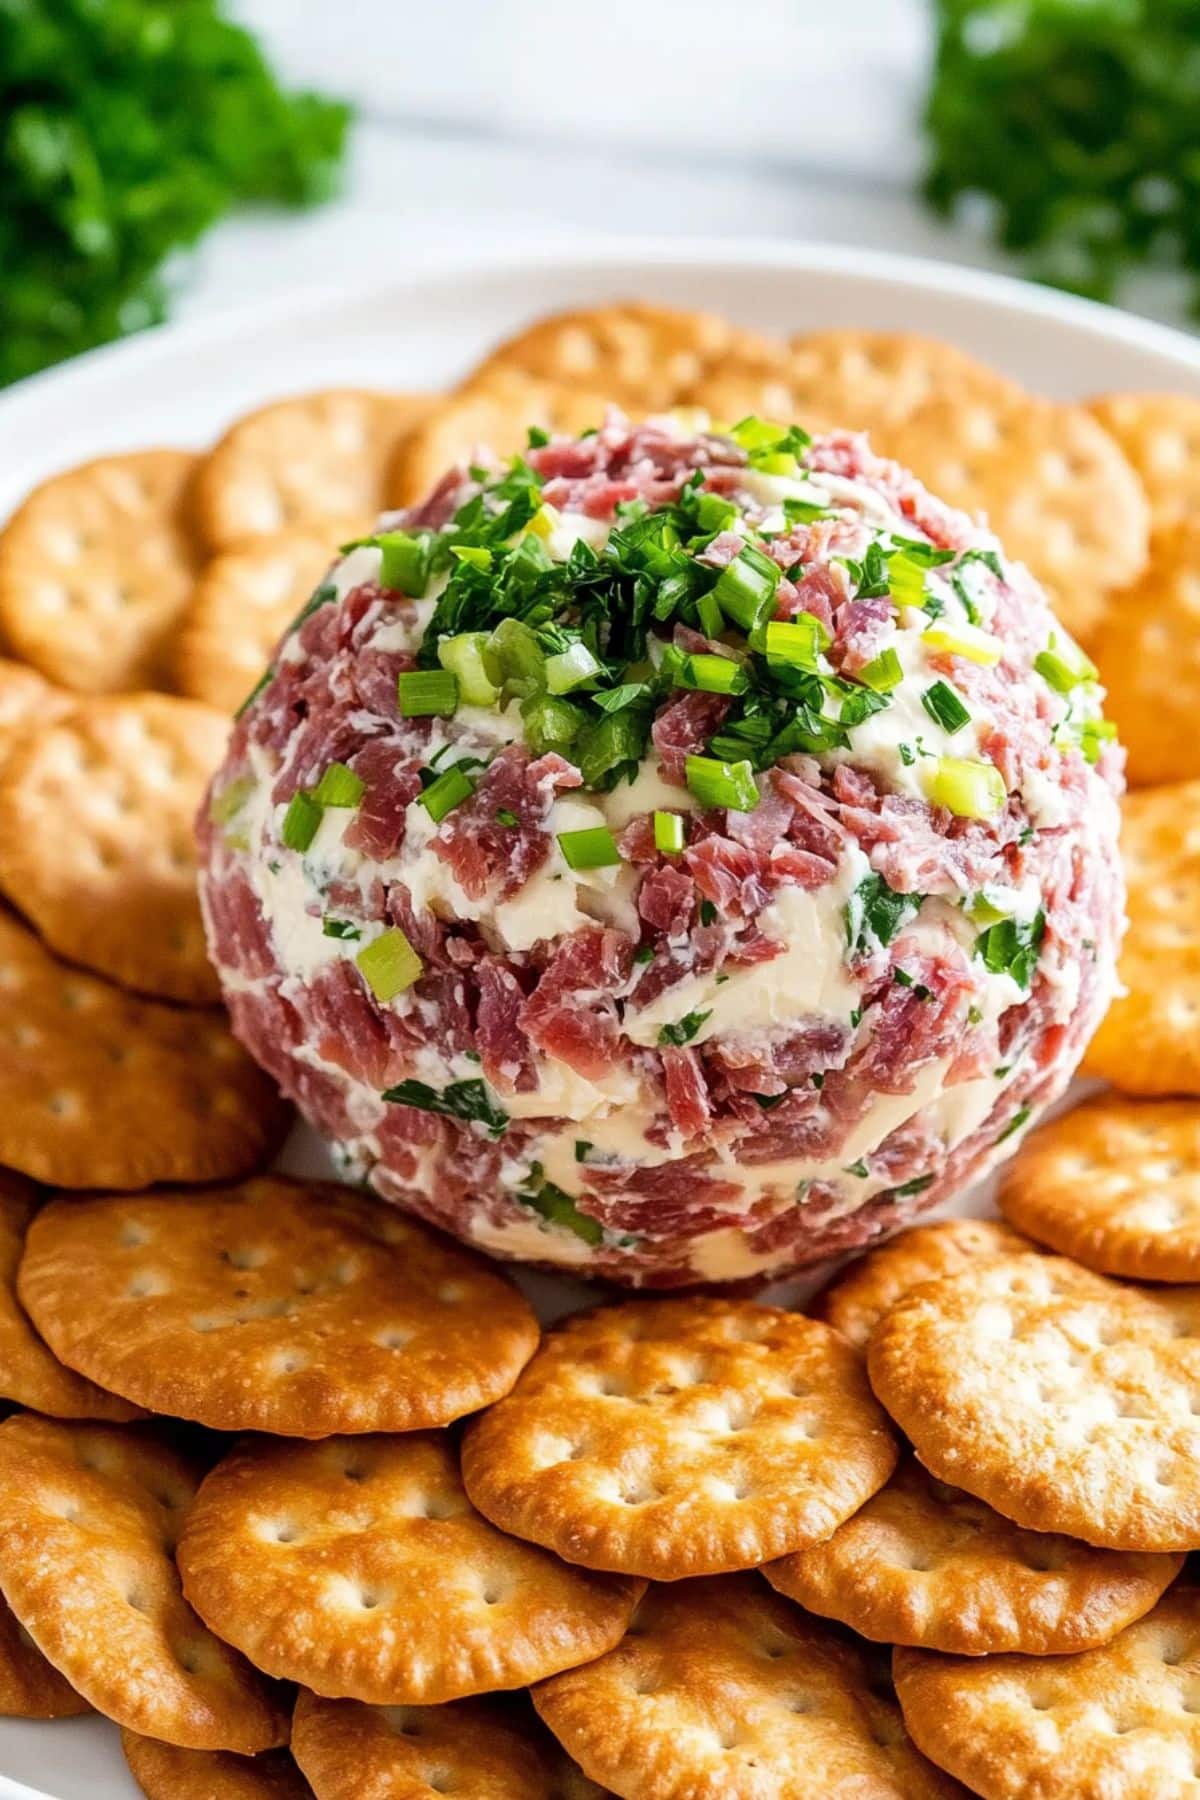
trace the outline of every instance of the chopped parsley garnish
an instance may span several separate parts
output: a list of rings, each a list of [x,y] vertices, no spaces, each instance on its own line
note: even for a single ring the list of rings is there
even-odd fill
[[[898,893],[892,889],[881,875],[872,872],[861,880],[844,908],[848,948],[852,956],[868,955],[874,946],[884,947],[890,944],[903,924],[918,911],[924,896],[918,893]]]
[[[869,1170],[865,1160],[860,1159],[853,1164],[846,1167],[842,1172],[859,1178],[868,1178],[869,1174]]]
[[[970,722],[971,714],[953,688],[943,680],[939,680],[922,693],[922,705],[931,718],[943,728],[950,736]]]
[[[689,1013],[676,1022],[664,1025],[659,1031],[658,1042],[660,1046],[669,1046],[680,1047],[691,1041],[711,1015],[711,1009]]]
[[[889,1196],[893,1198],[909,1197],[922,1192],[932,1185],[936,1175],[931,1173],[913,1179],[889,1190]]]
[[[404,1105],[450,1117],[465,1123],[478,1123],[485,1126],[492,1137],[500,1137],[508,1127],[509,1117],[496,1102],[486,1084],[480,1077],[451,1082],[440,1091],[425,1083],[415,1080],[406,1080],[384,1091],[381,1097],[386,1102]]]
[[[633,958],[635,964],[644,965],[654,962],[655,952],[652,945],[647,944],[639,947]]]
[[[1031,1114],[1031,1107],[1023,1105],[1013,1116],[994,1141],[996,1145],[1002,1143],[1021,1129],[1028,1120]]]
[[[347,940],[358,940],[361,936],[361,929],[351,921],[330,917],[324,917],[322,925],[323,935],[332,939]]]
[[[590,1141],[584,1140],[575,1140],[574,1149],[574,1155],[576,1163],[585,1163],[593,1147]]]
[[[770,1095],[756,1093],[752,1096],[763,1112],[772,1110],[789,1098],[786,1090],[780,1094]]]
[[[1030,990],[1045,931],[1045,912],[1041,907],[1031,921],[1018,921],[1010,918],[995,922],[977,936],[973,952],[991,973],[1008,974],[1023,992]]]
[[[699,912],[699,918],[701,926],[710,926],[717,922],[718,912],[716,905],[710,900],[705,898],[700,901]]]

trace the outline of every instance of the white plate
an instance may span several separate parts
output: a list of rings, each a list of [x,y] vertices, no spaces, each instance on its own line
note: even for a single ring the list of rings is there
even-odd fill
[[[281,393],[336,383],[437,387],[461,375],[487,345],[520,321],[548,309],[633,295],[720,311],[745,324],[776,330],[853,325],[919,331],[953,340],[1041,391],[1066,398],[1120,388],[1166,388],[1200,395],[1200,344],[1183,335],[1101,307],[1005,279],[887,255],[773,242],[646,242],[620,240],[595,243],[585,253],[536,244],[506,255],[413,267],[370,288],[307,295],[295,303],[222,314],[209,323],[156,331],[27,382],[0,400],[0,517],[19,501],[34,482],[76,459],[149,443],[203,445],[236,414]],[[46,1724],[0,1721],[0,1800],[131,1800],[135,1794],[111,1727],[95,1719]]]

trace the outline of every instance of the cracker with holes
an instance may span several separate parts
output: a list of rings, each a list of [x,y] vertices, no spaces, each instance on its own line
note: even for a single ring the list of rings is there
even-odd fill
[[[1200,1288],[1156,1289],[1121,1285],[1060,1258],[1019,1256],[976,1263],[958,1273],[917,1287],[886,1315],[871,1338],[868,1355],[872,1386],[932,1474],[974,1494],[1017,1523],[1037,1531],[1066,1533],[1093,1545],[1133,1551],[1180,1552],[1200,1544]]]
[[[1200,1762],[1200,1597],[1193,1586],[1176,1586],[1149,1615],[1126,1628],[1107,1646],[1070,1656],[1042,1659],[1013,1655],[963,1660],[913,1648],[895,1651],[895,1685],[910,1735],[925,1753],[987,1800],[1170,1800],[1195,1793]]]
[[[1131,583],[1146,566],[1150,518],[1141,482],[1115,442],[1086,410],[1014,393],[1000,398],[934,396],[898,424],[877,430],[873,448],[909,467],[943,502],[984,515],[1012,558],[1026,563],[1049,591],[1061,620],[1076,637],[1086,638],[1100,621],[1111,593]]]
[[[1132,794],[1124,802],[1121,846],[1126,877],[1129,926],[1120,955],[1117,977],[1124,990],[1114,999],[1086,1053],[1083,1072],[1108,1080],[1125,1093],[1143,1096],[1200,1094],[1200,939],[1195,922],[1200,913],[1200,779]]]
[[[36,1199],[32,1185],[0,1168],[0,1397],[47,1414],[68,1418],[90,1418],[127,1421],[139,1416],[139,1408],[95,1385],[60,1364],[32,1328],[16,1296],[16,1278],[28,1224],[35,1211]]]
[[[853,1261],[813,1301],[809,1311],[834,1327],[862,1351],[884,1313],[915,1285],[961,1268],[981,1257],[1004,1255],[1035,1249],[1035,1245],[1000,1221],[958,1218],[912,1227]]]
[[[1088,403],[1090,412],[1117,442],[1143,481],[1151,511],[1153,530],[1167,530],[1200,513],[1200,398],[1157,391],[1104,395]]]
[[[0,911],[0,1162],[40,1182],[79,1188],[138,1188],[157,1182],[234,1179],[264,1163],[282,1138],[287,1114],[272,1085],[233,1039],[223,1015],[214,1010],[188,1012],[126,993],[87,973],[59,964],[28,929]]]
[[[0,657],[0,764],[24,739],[31,729],[46,724],[69,710],[74,698],[56,687],[27,665]]]
[[[471,383],[487,379],[498,370],[515,370],[534,379],[606,394],[614,403],[634,405],[644,412],[670,408],[712,369],[736,353],[745,358],[768,354],[774,346],[712,314],[643,302],[623,302],[540,317],[495,348],[471,375]]]
[[[472,1255],[386,1204],[348,1188],[264,1176],[237,1188],[51,1200],[30,1229],[20,1276],[22,1300],[47,1340],[66,1363],[161,1414],[187,1418],[221,1430],[254,1430],[307,1438],[343,1432],[400,1431],[443,1425],[506,1394],[538,1344],[537,1320],[515,1287]]]
[[[853,329],[837,329],[798,335],[786,343],[725,357],[686,392],[686,398],[706,409],[714,420],[730,424],[749,414],[796,422],[810,431],[846,428],[871,433],[906,420],[917,408],[938,395],[963,402],[1000,403],[1022,392],[1015,383],[950,344],[915,334]]]
[[[298,1443],[251,1442],[236,1450],[206,1478],[187,1519],[178,1554],[186,1595],[209,1625],[262,1669],[326,1695],[382,1703],[434,1704],[472,1694],[520,1686],[602,1654],[622,1637],[643,1584],[569,1567],[539,1549],[506,1537],[477,1513],[465,1494],[452,1445],[444,1435],[416,1434]]]
[[[763,1571],[771,1585],[812,1612],[841,1621],[866,1638],[970,1656],[1013,1651],[1041,1655],[1062,1654],[1101,1645],[1151,1609],[1183,1566],[1183,1557],[1098,1550],[1064,1536],[1022,1530],[981,1501],[937,1481],[913,1459],[906,1459],[886,1486],[827,1541],[766,1566]]]
[[[1003,1177],[998,1203],[1013,1223],[1059,1252],[1103,1273],[1154,1282],[1195,1282],[1200,1279],[1200,1103],[1192,1100],[1137,1101],[1107,1092],[1047,1123],[1024,1143]]]
[[[1200,705],[1200,512],[1152,538],[1149,564],[1135,583],[1116,597],[1090,647],[1107,693],[1106,710],[1117,726],[1127,753],[1129,779],[1137,787],[1200,777],[1200,736],[1195,728]]]
[[[870,1393],[859,1357],[829,1327],[796,1314],[732,1299],[672,1298],[606,1307],[568,1320],[549,1335],[510,1397],[472,1423],[463,1441],[463,1476],[474,1503],[499,1526],[587,1566],[667,1580],[752,1566],[827,1536],[888,1479],[898,1454],[885,1418]]]
[[[880,1691],[866,1655],[817,1620],[807,1619],[748,1574],[650,1588],[623,1643],[598,1661],[546,1682],[534,1690],[534,1703],[545,1722],[590,1777],[630,1800],[719,1800],[723,1797],[787,1796],[787,1800],[828,1800],[831,1795],[878,1795],[893,1800],[947,1800],[961,1791],[914,1750],[891,1695]]]
[[[192,499],[198,528],[209,552],[299,526],[323,526],[330,520],[354,519],[367,531],[384,504],[385,473],[396,443],[423,418],[430,405],[429,396],[354,389],[330,389],[283,398],[235,421],[197,468]]]
[[[0,1424],[0,1585],[12,1611],[46,1657],[96,1710],[133,1730],[187,1747],[257,1752],[285,1741],[286,1723],[274,1695],[238,1654],[207,1631],[183,1598],[172,1554],[179,1527],[196,1490],[196,1472],[165,1442],[138,1428],[49,1420],[21,1413]]]
[[[190,596],[199,558],[187,515],[186,493],[197,459],[181,450],[149,450],[104,458],[66,471],[44,482],[29,495],[0,533],[0,628],[16,652],[50,680],[83,693],[108,693],[155,686],[167,675],[169,643]]]
[[[437,1707],[391,1705],[374,1707],[352,1700],[330,1700],[301,1692],[291,1729],[293,1755],[310,1780],[316,1800],[362,1800],[362,1796],[395,1796],[397,1800],[432,1800],[439,1793],[486,1796],[486,1800],[603,1800],[603,1791],[572,1766],[523,1701],[464,1700]]]
[[[313,1800],[312,1791],[287,1751],[273,1749],[252,1757],[227,1751],[186,1749],[123,1729],[120,1739],[128,1767],[146,1800]]]
[[[93,1710],[42,1654],[28,1633],[19,1624],[5,1601],[0,1597],[0,1717],[50,1719],[83,1715]]]
[[[613,397],[609,393],[537,378],[514,368],[496,368],[435,405],[429,416],[400,442],[392,462],[389,480],[389,502],[400,507],[420,503],[452,467],[510,457],[526,448],[530,427],[573,436],[602,424]],[[630,407],[635,417],[646,408]]]
[[[197,892],[193,824],[208,779],[224,755],[228,721],[207,706],[163,694],[82,699],[65,717],[36,726],[0,765],[0,888],[58,953],[139,991],[192,1005],[218,1000],[220,986],[207,956]]]
[[[181,627],[175,653],[175,674],[181,691],[228,714],[234,713],[251,693],[288,626],[304,606],[334,560],[339,545],[359,535],[358,522],[343,520],[317,526],[299,527],[233,547],[210,559],[201,573]]]

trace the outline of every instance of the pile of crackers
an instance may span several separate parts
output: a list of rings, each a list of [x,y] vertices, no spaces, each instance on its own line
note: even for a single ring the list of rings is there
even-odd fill
[[[1200,402],[1153,394],[1065,406],[1032,396],[947,344],[843,329],[777,342],[707,316],[630,303],[539,321],[498,348],[448,397],[323,391],[242,418],[204,456],[164,449],[102,459],[43,483],[0,532],[0,1393],[0,1712],[39,1719],[97,1711],[119,1723],[131,1770],[149,1800],[411,1800],[449,1792],[485,1800],[797,1800],[982,1795],[988,1800],[1116,1800],[1200,1793],[1200,1600],[1182,1568],[1200,1537],[1200,1096],[1200,632]],[[192,820],[236,709],[337,546],[485,445],[519,451],[528,428],[587,429],[608,404],[729,421],[750,413],[863,429],[950,501],[982,511],[1047,584],[1107,680],[1138,786],[1125,808],[1131,920],[1118,999],[1088,1055],[1109,1089],[1035,1133],[1006,1173],[999,1220],[922,1225],[851,1263],[805,1314],[726,1295],[603,1303],[546,1331],[503,1273],[360,1191],[266,1174],[289,1122],[278,1096],[229,1035],[196,910]]]

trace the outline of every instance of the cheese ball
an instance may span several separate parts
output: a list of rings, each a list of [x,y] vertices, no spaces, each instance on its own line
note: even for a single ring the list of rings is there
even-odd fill
[[[1117,845],[1121,760],[1093,669],[1056,621],[1036,581],[985,531],[849,432],[817,437],[761,419],[694,435],[668,418],[633,427],[617,413],[577,440],[532,433],[524,457],[450,472],[427,501],[343,552],[283,640],[237,723],[198,825],[208,941],[237,1034],[333,1146],[341,1167],[385,1196],[485,1252],[639,1287],[765,1280],[879,1237],[987,1172],[1066,1085],[1113,992],[1124,901]]]

